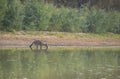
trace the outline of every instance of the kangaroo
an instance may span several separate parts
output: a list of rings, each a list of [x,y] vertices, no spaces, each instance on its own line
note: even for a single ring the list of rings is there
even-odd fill
[[[42,41],[38,40],[34,40],[29,47],[32,49],[33,44],[34,45],[37,47],[37,51],[39,46],[40,46],[40,50],[42,50],[42,46],[45,46],[47,51],[48,47],[48,45],[43,43]]]

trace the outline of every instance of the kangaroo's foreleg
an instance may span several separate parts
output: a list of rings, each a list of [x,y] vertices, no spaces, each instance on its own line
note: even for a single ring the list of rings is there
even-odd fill
[[[29,46],[32,50],[33,41],[32,44]]]

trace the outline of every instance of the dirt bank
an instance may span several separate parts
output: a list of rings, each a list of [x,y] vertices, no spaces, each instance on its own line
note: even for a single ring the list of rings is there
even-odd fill
[[[23,34],[11,34],[1,33],[0,36],[0,48],[9,47],[28,47],[34,39],[42,40],[43,42],[47,43],[49,47],[59,47],[68,46],[66,47],[70,46],[73,47],[71,46],[78,47],[120,47],[120,38],[98,38],[94,37],[96,38],[92,37],[93,38],[87,37],[70,37],[70,35],[68,36],[60,37],[53,35],[39,35]]]

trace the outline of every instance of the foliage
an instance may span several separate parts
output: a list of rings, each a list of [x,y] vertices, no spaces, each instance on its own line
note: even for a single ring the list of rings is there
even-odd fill
[[[104,10],[93,8],[92,8],[89,13],[89,16],[87,18],[88,32],[90,32],[95,33],[93,32],[97,33],[101,33],[106,32],[107,26],[105,25],[105,21],[107,16],[105,15],[107,15]]]
[[[109,12],[108,16],[109,16],[106,22],[107,24],[107,26],[109,26],[108,30],[109,32],[118,33],[120,34],[120,12],[116,11],[113,11]]]
[[[6,4],[5,6],[6,0],[1,0],[0,3],[0,22],[2,20],[5,14],[5,12],[7,8]]]
[[[28,0],[26,5],[25,6],[25,16],[23,22],[25,31],[26,29],[30,30],[34,29],[32,30],[46,30],[49,24],[49,20],[51,15],[51,11],[50,10],[52,6],[48,5],[50,6],[47,5],[44,5],[43,2],[39,2],[36,0],[33,1],[29,0]]]
[[[21,4],[20,0],[7,0],[3,1],[0,1],[6,6],[1,6],[0,5],[2,12],[0,12],[0,30],[6,31],[10,31],[27,30],[33,30],[42,31],[46,30],[50,31],[54,31],[73,32],[77,32],[102,33],[109,32],[116,33],[120,33],[120,13],[119,11],[111,10],[107,11],[104,9],[102,9],[94,7],[89,8],[88,6],[83,6],[83,5],[79,8],[66,8],[63,6],[62,6],[59,8],[56,7],[51,4],[45,3],[44,4],[44,0],[28,0],[23,3],[25,4]]]
[[[78,8],[82,6],[84,3],[84,5],[95,6],[101,8],[103,8],[107,10],[111,9],[115,9],[120,11],[120,4],[119,6],[120,0],[44,0],[47,1],[49,3],[54,3],[57,7],[66,6],[64,7]]]
[[[10,31],[15,30],[20,30],[20,26],[22,25],[22,14],[21,16],[22,8],[21,10],[22,7],[20,3],[20,1],[14,0],[10,0],[12,1],[7,0],[6,5],[6,9],[3,19],[1,21],[2,26],[1,29],[2,30]]]
[[[80,10],[74,9],[70,9],[63,7],[58,9],[57,9],[55,13],[53,13],[52,17],[50,21],[50,22],[52,25],[51,29],[54,30],[62,31],[69,32],[84,32],[86,28],[85,29],[86,25],[86,21],[88,14],[87,9],[89,8],[81,8]]]

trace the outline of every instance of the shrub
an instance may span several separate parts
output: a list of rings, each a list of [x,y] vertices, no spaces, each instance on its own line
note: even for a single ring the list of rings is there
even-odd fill
[[[106,21],[107,15],[105,11],[100,9],[92,8],[91,9],[89,13],[89,16],[87,18],[88,32],[97,33],[102,33],[106,32],[108,26],[106,25]]]
[[[23,19],[22,20],[23,16],[21,15],[22,9],[24,7],[21,6],[20,1],[14,0],[10,1],[11,2],[7,1],[6,3],[7,7],[6,5],[7,8],[5,12],[6,12],[4,15],[3,20],[2,18],[1,25],[2,25],[1,30],[8,31],[17,30],[21,30],[22,23]]]
[[[112,11],[108,13],[109,16],[106,22],[108,26],[108,32],[119,33],[120,33],[120,12],[116,11]]]
[[[120,33],[120,12],[115,10],[105,11],[105,10],[93,7],[89,8],[86,6],[82,6],[79,8],[67,8],[63,7],[57,8],[51,4],[48,4],[41,1],[35,0],[27,0],[24,5],[20,3],[20,0],[7,0],[3,1],[0,1],[0,2],[6,4],[3,6],[2,4],[0,7],[3,12],[0,12],[0,30],[8,31],[21,30],[37,30],[44,31],[42,30],[55,31],[74,32],[80,32],[99,33],[103,33],[107,32]]]

